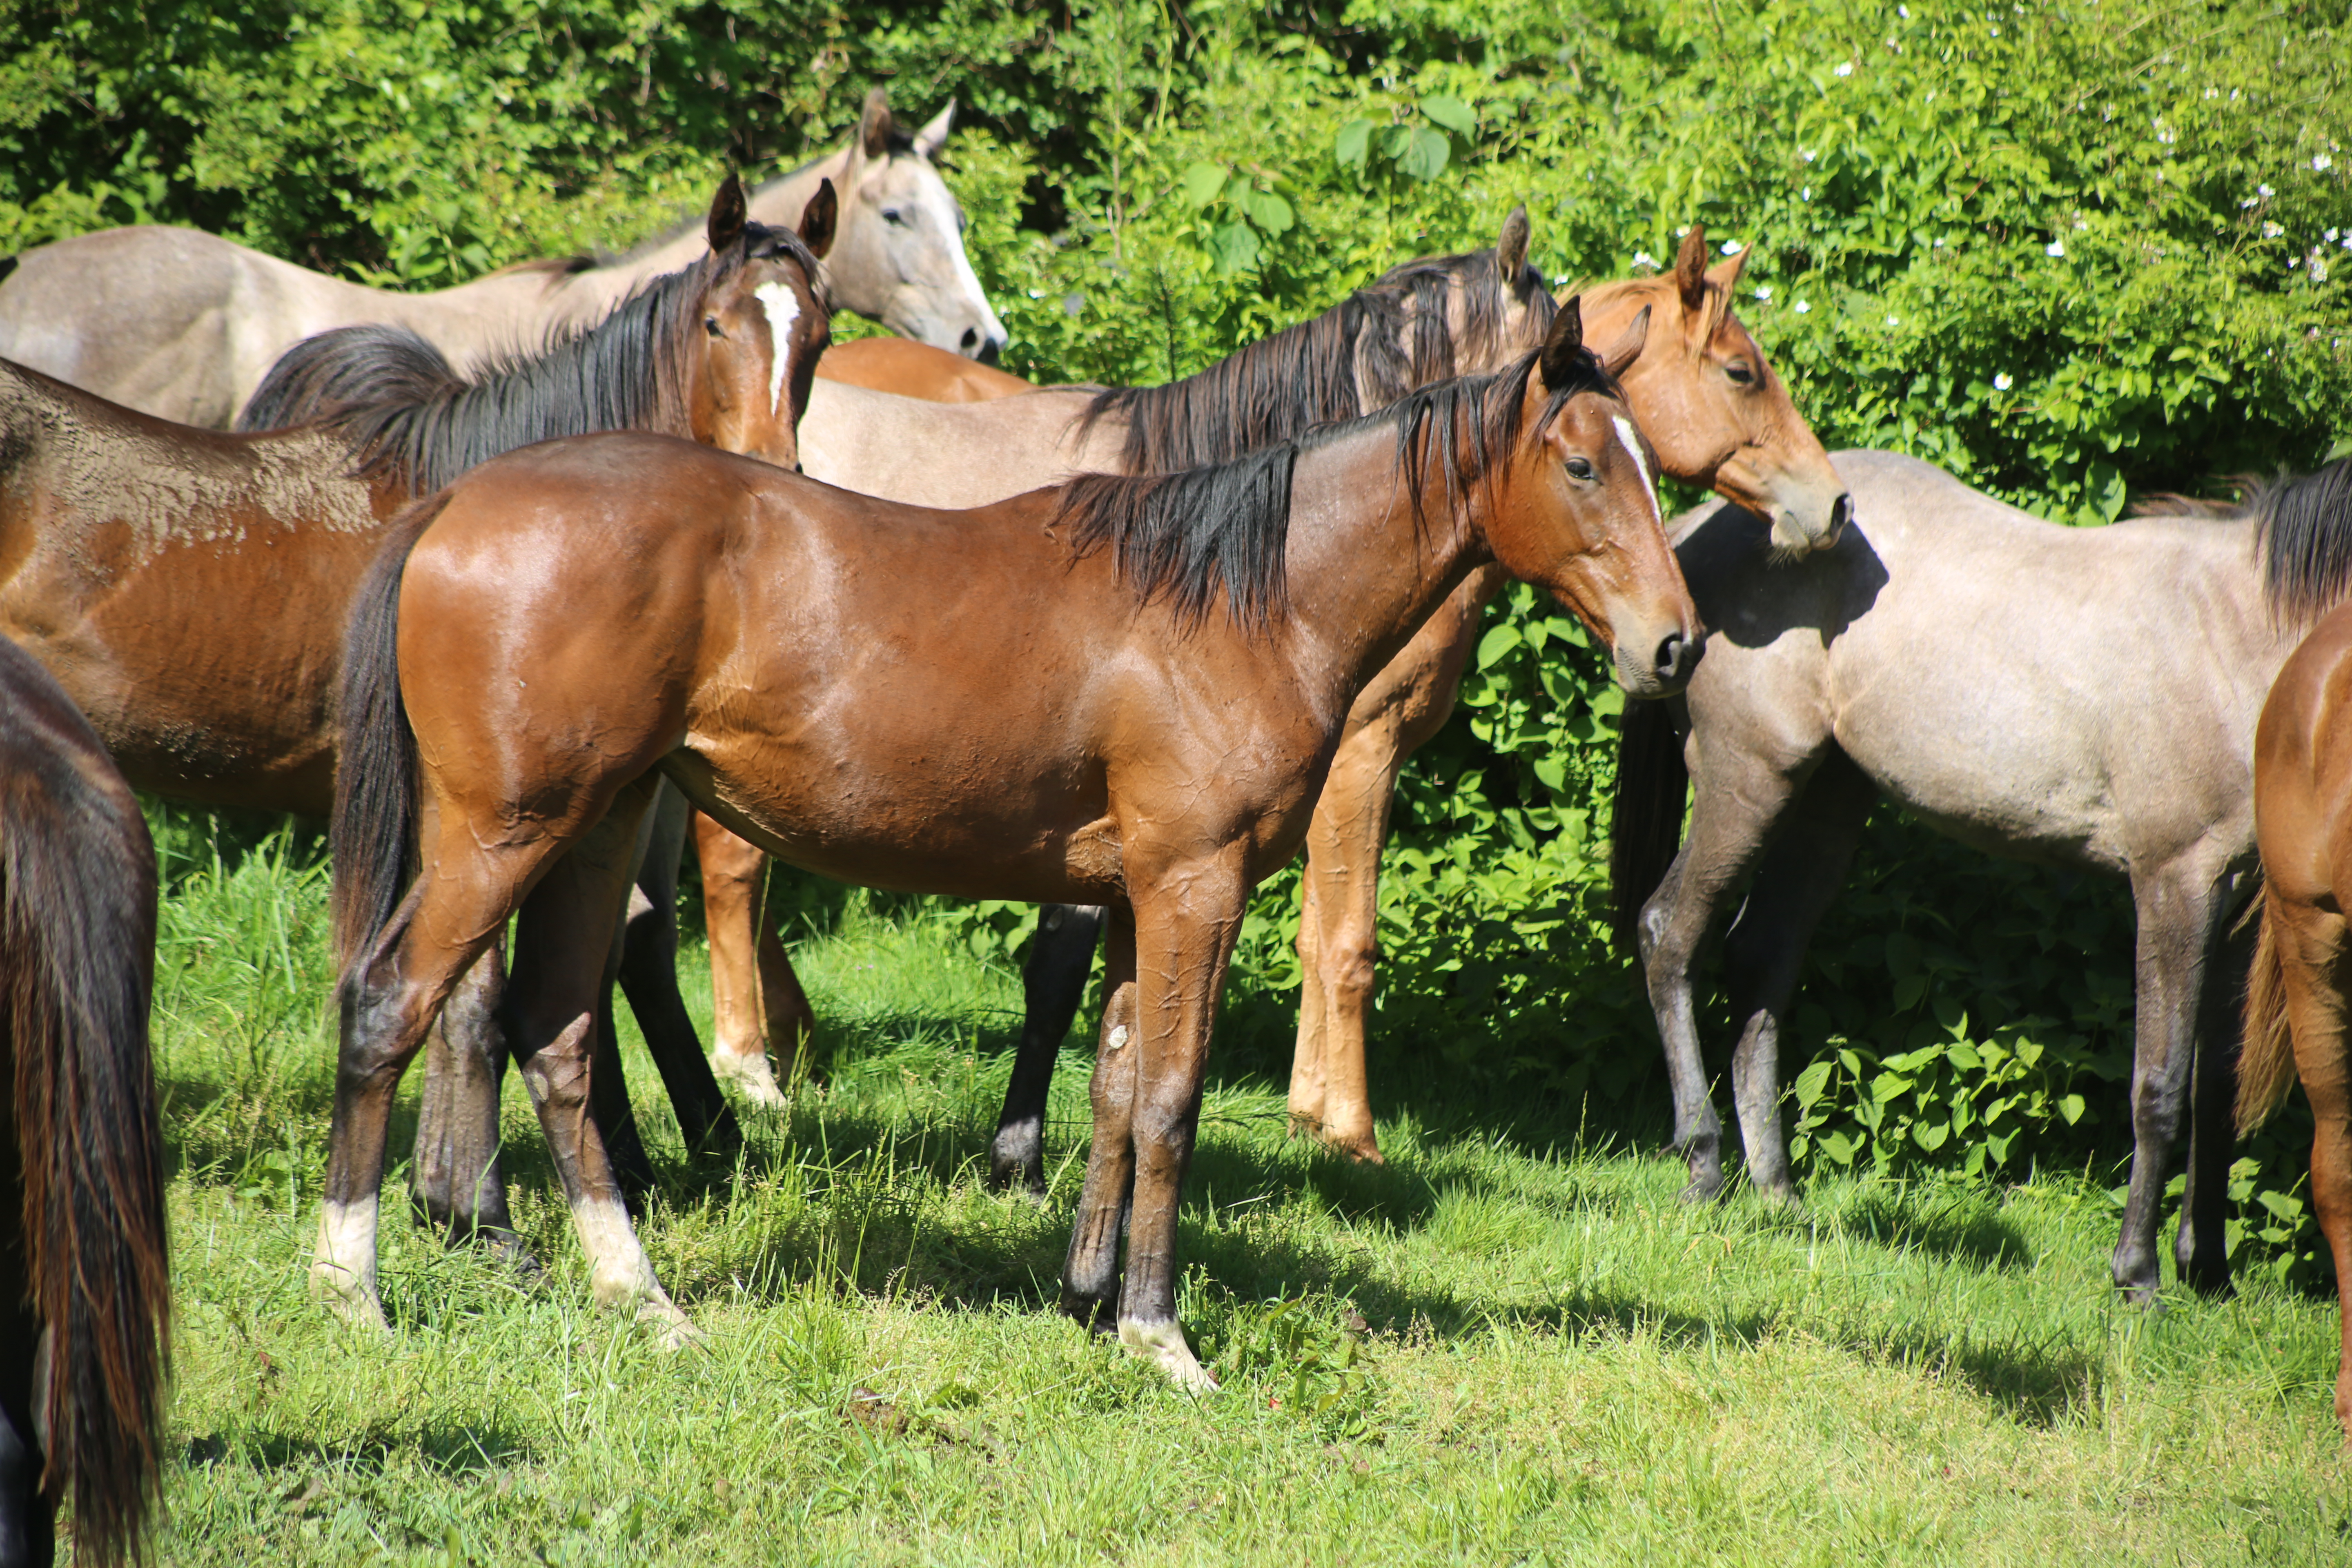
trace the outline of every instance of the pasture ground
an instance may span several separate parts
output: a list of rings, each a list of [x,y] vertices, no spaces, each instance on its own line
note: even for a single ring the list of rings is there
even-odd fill
[[[157,994],[178,1305],[165,1563],[2342,1563],[2352,1559],[2352,1470],[2331,1415],[2336,1304],[2260,1285],[2222,1304],[2179,1297],[2159,1320],[2121,1309],[2105,1278],[2114,1215],[2101,1181],[2052,1176],[2008,1189],[1859,1182],[1814,1186],[1804,1210],[1677,1205],[1678,1163],[1456,1089],[1391,1049],[1374,1063],[1386,1168],[1347,1166],[1286,1139],[1272,1039],[1220,1054],[1184,1222],[1184,1322],[1226,1390],[1196,1404],[1048,1310],[1083,1159],[1088,1053],[1069,1052],[1055,1087],[1051,1203],[990,1195],[978,1180],[1017,1021],[1018,982],[960,955],[934,926],[857,911],[796,954],[831,1032],[831,1081],[782,1115],[747,1117],[748,1156],[728,1170],[688,1163],[642,1053],[632,1056],[638,1105],[668,1185],[643,1229],[659,1272],[710,1342],[677,1355],[587,1304],[580,1259],[518,1085],[507,1110],[518,1216],[551,1274],[534,1285],[425,1240],[388,1185],[384,1280],[396,1333],[375,1341],[334,1328],[304,1294],[332,1078],[321,869],[282,839],[216,858],[205,817],[161,817],[170,882]],[[690,1002],[708,1016],[699,952],[684,966]]]

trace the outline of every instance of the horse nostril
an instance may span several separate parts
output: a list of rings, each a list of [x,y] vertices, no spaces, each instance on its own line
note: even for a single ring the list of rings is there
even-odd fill
[[[1675,681],[1684,679],[1696,660],[1697,643],[1676,632],[1665,637],[1658,647],[1655,657],[1655,672],[1662,681]]]
[[[1825,542],[1832,542],[1839,539],[1851,519],[1852,504],[1850,493],[1840,493],[1832,503],[1828,532]]]
[[[960,342],[960,349],[968,354],[978,345],[979,336],[975,328],[968,327],[962,332]]]
[[[979,363],[992,366],[998,364],[1003,340],[992,337],[983,342],[975,357]]]

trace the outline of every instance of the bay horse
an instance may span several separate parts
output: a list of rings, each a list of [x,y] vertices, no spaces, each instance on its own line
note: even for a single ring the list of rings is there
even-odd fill
[[[835,344],[816,368],[819,378],[928,401],[946,403],[982,402],[1037,390],[1034,384],[991,365],[907,338],[872,337]]]
[[[2284,500],[2269,561],[2274,602],[2291,623],[2322,617],[2285,661],[2263,704],[2253,741],[2254,810],[2263,883],[2239,1068],[2238,1126],[2242,1134],[2262,1124],[2300,1078],[2315,1117],[2311,1173],[2315,1213],[2333,1257],[2341,1301],[2352,1301],[2352,1056],[2346,1027],[2352,964],[2347,963],[2346,900],[2352,880],[2347,850],[2352,844],[2352,751],[2344,717],[2352,683],[2352,607],[2341,603],[2352,587],[2352,460],[2343,460],[2300,482],[2293,508]],[[2342,1313],[2342,1342],[2333,1408],[2352,1441],[2352,1314]]]
[[[2229,933],[2254,858],[2256,713],[2294,641],[2294,575],[2314,538],[2352,537],[2340,474],[2263,488],[2242,505],[2079,529],[2041,521],[1909,457],[1862,450],[1833,458],[1854,494],[1854,526],[1836,548],[1790,568],[1764,568],[1759,521],[1727,506],[1693,514],[1675,526],[1676,554],[1710,632],[1706,662],[1678,702],[1627,710],[1622,721],[1612,871],[1621,919],[1632,927],[1672,1074],[1675,1146],[1687,1157],[1692,1201],[1722,1191],[1721,1129],[1701,1064],[1692,974],[1721,917],[1748,886],[1723,948],[1734,1030],[1733,1091],[1752,1186],[1774,1199],[1793,1196],[1780,1110],[1780,1045],[1809,938],[1838,890],[1874,803],[1890,797],[1937,830],[1994,855],[2129,878],[2137,921],[2131,1173],[2111,1275],[2130,1301],[2155,1304],[2160,1282],[2158,1224],[2170,1156],[2187,1115],[2191,1144],[2174,1258],[2180,1280],[2203,1292],[2224,1291],[2231,1019],[2247,953]],[[1676,847],[1687,779],[1691,801],[1688,837]]]
[[[1326,311],[1185,379],[1150,388],[1050,387],[972,405],[945,406],[819,381],[801,435],[810,475],[887,499],[959,508],[982,505],[1088,468],[1145,474],[1226,460],[1318,425],[1363,416],[1441,378],[1496,369],[1541,342],[1556,308],[1528,257],[1532,235],[1522,207],[1507,216],[1493,249],[1407,262]],[[1598,287],[1580,304],[1594,338],[1608,342],[1646,316],[1654,324],[1622,388],[1666,473],[1761,510],[1774,520],[1773,548],[1796,554],[1834,538],[1845,505],[1836,475],[1733,307],[1733,287],[1752,249],[1709,270],[1704,227],[1692,226],[1667,276]],[[1504,580],[1495,570],[1473,577],[1360,700],[1310,833],[1309,904],[1301,937],[1309,977],[1292,1090],[1293,1116],[1343,1148],[1378,1158],[1362,1065],[1380,854],[1395,771],[1448,712],[1481,612]],[[1043,1186],[1043,1115],[1056,1050],[1076,1013],[1100,925],[1099,910],[1056,907],[1042,911],[1024,979],[1027,1013],[991,1161],[991,1183]],[[779,950],[750,966],[761,866],[713,828],[701,837],[721,1074],[768,1096],[755,997],[782,997],[803,1021],[806,1004]]]
[[[485,456],[540,438],[622,426],[685,434],[789,464],[798,458],[794,424],[828,329],[815,253],[830,236],[829,186],[811,203],[805,236],[749,221],[740,185],[730,180],[712,203],[706,259],[650,287],[596,329],[470,382],[455,383],[429,346],[409,337],[362,361],[298,353],[271,397],[330,421],[287,432],[228,435],[169,425],[0,361],[0,629],[48,668],[89,718],[135,788],[199,802],[329,816],[339,738],[337,667],[351,599],[398,510]],[[497,1132],[493,1119],[430,1114],[417,1163],[420,1198],[436,1222],[510,1240],[502,1184],[493,1181]],[[734,1123],[686,1024],[684,1043],[660,1058],[690,1140],[726,1142]],[[494,973],[487,967],[452,1011],[457,1064],[495,1064]],[[685,1018],[673,966],[638,964],[633,990],[653,1038]],[[410,400],[392,409],[340,402],[355,380],[373,396],[399,388]]]
[[[157,1506],[170,1306],[161,1137],[147,1037],[157,905],[155,856],[135,798],[100,739],[52,678],[24,651],[0,638],[0,1564],[37,1568],[53,1561],[55,1509],[71,1483],[77,1557],[87,1564],[131,1560]]]
[[[1541,346],[1499,372],[1420,390],[1383,414],[1181,476],[1094,476],[960,514],[886,502],[675,440],[615,435],[544,445],[488,463],[415,510],[362,588],[344,661],[347,735],[334,837],[343,1045],[313,1289],[355,1322],[381,1324],[374,1232],[392,1092],[451,987],[519,909],[509,1016],[600,1301],[687,1335],[629,1226],[595,1122],[583,1113],[600,944],[625,897],[629,846],[661,779],[767,852],[827,877],[911,890],[1108,905],[1110,982],[1094,1094],[1095,1143],[1064,1279],[1065,1304],[1189,1386],[1211,1386],[1175,1321],[1176,1215],[1223,975],[1251,886],[1294,854],[1353,697],[1465,575],[1491,557],[1554,594],[1614,652],[1618,679],[1637,695],[1664,694],[1686,679],[1699,629],[1664,544],[1645,450],[1607,367],[1631,360],[1638,331],[1599,358],[1585,350],[1572,300]]]
[[[701,223],[680,227],[611,264],[579,257],[522,263],[447,289],[412,293],[373,289],[296,266],[205,233],[161,226],[129,226],[63,240],[26,252],[0,286],[0,355],[138,411],[189,425],[227,428],[270,366],[301,338],[358,323],[405,326],[425,337],[467,374],[600,321],[656,279],[691,268],[705,247]],[[845,147],[761,185],[749,198],[749,219],[778,230],[792,230],[826,180],[839,195],[838,233],[824,263],[833,302],[924,342],[992,360],[1005,335],[961,247],[962,213],[932,163],[950,132],[954,104],[910,136],[899,128],[879,87],[868,95],[856,132]]]

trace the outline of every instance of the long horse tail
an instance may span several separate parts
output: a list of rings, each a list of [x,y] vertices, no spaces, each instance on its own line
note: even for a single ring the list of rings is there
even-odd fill
[[[331,830],[333,922],[339,968],[359,961],[378,933],[390,922],[403,897],[415,848],[418,804],[417,750],[402,696],[397,663],[397,626],[403,573],[418,539],[447,503],[446,491],[413,504],[395,519],[357,595],[345,635],[339,700],[341,738]]]
[[[2249,917],[2259,921],[2256,947],[2249,976],[2238,1065],[2237,1131],[2242,1138],[2261,1126],[2283,1103],[2298,1078],[2286,1005],[2283,962],[2273,903],[2266,890],[2259,893]]]
[[[366,411],[415,405],[466,384],[436,345],[408,327],[373,324],[332,329],[300,340],[276,360],[236,417],[234,428],[241,432],[270,431],[323,421],[343,431],[356,447],[364,449],[379,431],[361,417]]]
[[[147,1032],[157,913],[153,846],[132,795],[105,763],[104,747],[53,687],[46,694],[10,690],[0,731],[0,1033],[14,1058],[14,1132],[22,1169],[24,1241],[31,1302],[47,1333],[48,1376],[36,1390],[36,1420],[47,1458],[42,1486],[53,1502],[72,1484],[80,1560],[110,1564],[142,1556],[144,1531],[157,1505],[170,1307],[162,1143]]]
[[[1617,773],[1613,799],[1610,868],[1612,897],[1612,931],[1622,952],[1638,956],[1637,923],[1641,909],[1664,880],[1680,848],[1689,773],[1670,700],[1629,701],[1622,711]]]

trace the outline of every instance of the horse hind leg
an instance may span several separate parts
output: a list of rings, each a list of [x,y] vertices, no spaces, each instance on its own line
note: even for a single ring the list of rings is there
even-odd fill
[[[1096,1068],[1090,1084],[1093,1116],[1092,1143],[1064,1271],[1061,1302],[1064,1311],[1092,1328],[1106,1331],[1117,1322],[1120,1308],[1121,1242],[1127,1229],[1133,1194],[1134,1150],[1130,1136],[1138,1058],[1135,925],[1130,911],[1115,907],[1109,910],[1105,952],[1105,1001]]]
[[[692,821],[701,876],[713,986],[714,1044],[709,1064],[718,1079],[731,1083],[753,1104],[781,1109],[786,1102],[782,1086],[806,1070],[803,1058],[814,1043],[814,1013],[773,930],[767,921],[763,900],[767,866],[765,855],[705,815],[696,813]]]
[[[2347,1033],[2347,1010],[2352,1004],[2352,952],[2347,952],[2347,923],[2344,915],[2281,900],[2275,883],[2266,894],[2264,918],[2271,921],[2281,964],[2280,976],[2292,1037],[2295,1068],[2313,1111],[2312,1189],[2316,1220],[2333,1256],[2340,1302],[2352,1304],[2352,1033]],[[2352,1441],[2352,1307],[2340,1312],[2339,1372],[2336,1385],[2335,1410],[2348,1441]],[[2335,886],[2352,886],[2352,866],[2338,868]]]
[[[2175,1246],[2178,1279],[2206,1297],[2226,1297],[2233,1289],[2226,1246],[2228,1173],[2236,1152],[2232,1108],[2237,1089],[2235,1037],[2256,933],[2253,921],[2239,921],[2233,912],[2227,916],[2210,952],[2199,1008],[2187,1176]]]
[[[460,979],[428,1038],[425,1079],[412,1169],[411,1199],[420,1220],[455,1244],[480,1239],[498,1256],[528,1274],[539,1267],[513,1228],[500,1161],[500,1088],[508,1059],[507,1041],[498,1015],[505,982],[502,935]]]
[[[992,1141],[989,1187],[1003,1190],[1017,1183],[1032,1196],[1043,1197],[1047,1190],[1044,1168],[1043,1127],[1056,1057],[1079,1008],[1106,914],[1103,907],[1050,905],[1042,909],[1024,975],[1024,1019],[997,1130]]]
[[[639,862],[619,936],[617,976],[677,1116],[688,1147],[696,1153],[731,1154],[741,1148],[741,1131],[707,1059],[678,987],[677,898],[679,863],[692,808],[674,784],[664,783],[641,833]],[[628,1110],[625,1093],[620,1110]],[[607,1127],[608,1142],[616,1130]]]

